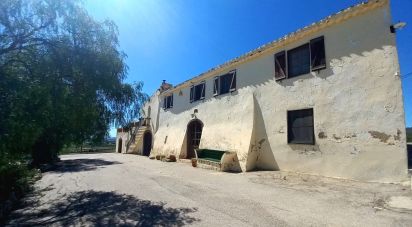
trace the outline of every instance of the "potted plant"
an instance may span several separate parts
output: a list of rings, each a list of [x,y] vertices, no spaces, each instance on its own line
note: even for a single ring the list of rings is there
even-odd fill
[[[192,158],[191,160],[192,164],[193,167],[197,167],[197,159],[196,158]]]

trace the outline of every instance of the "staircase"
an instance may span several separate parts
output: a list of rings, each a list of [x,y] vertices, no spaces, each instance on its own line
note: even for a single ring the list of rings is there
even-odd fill
[[[143,151],[139,151],[139,147],[140,148],[143,141],[143,138],[144,132],[150,129],[150,118],[144,118],[146,119],[141,119],[140,121],[135,123],[133,128],[132,131],[130,140],[128,142],[127,146],[126,153],[133,154],[138,154],[142,152]]]
[[[146,130],[148,130],[149,127],[147,126],[141,126],[137,128],[135,135],[133,139],[130,140],[134,142],[130,144],[128,151],[127,149],[127,153],[134,154],[138,154],[139,152],[139,148],[143,141],[143,135]]]

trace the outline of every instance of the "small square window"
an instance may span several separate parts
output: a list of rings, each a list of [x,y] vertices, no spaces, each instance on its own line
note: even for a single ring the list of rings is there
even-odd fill
[[[313,145],[315,143],[314,134],[314,126],[313,109],[304,109],[300,110],[287,111],[288,129],[288,143],[293,144],[309,144]]]
[[[192,102],[204,99],[205,97],[205,87],[206,85],[204,81],[203,82],[195,86],[192,86],[190,89],[190,102]]]
[[[163,107],[164,109],[168,109],[173,107],[173,94],[170,95],[165,97],[164,98],[163,103]]]

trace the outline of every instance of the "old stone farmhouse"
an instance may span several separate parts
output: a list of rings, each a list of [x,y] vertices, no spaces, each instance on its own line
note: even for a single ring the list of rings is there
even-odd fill
[[[396,44],[396,30],[392,25],[389,0],[374,0],[351,7],[258,48],[175,86],[164,82],[141,110],[144,118],[129,128],[118,129],[117,151],[123,153],[134,153],[144,155],[174,155],[180,160],[200,157],[203,151],[220,155],[205,159],[210,165],[215,160],[223,171],[281,170],[352,179],[383,182],[399,182],[407,179],[407,163],[404,107]]]

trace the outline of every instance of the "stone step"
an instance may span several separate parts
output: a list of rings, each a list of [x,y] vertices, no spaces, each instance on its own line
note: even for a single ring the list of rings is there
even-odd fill
[[[199,164],[208,165],[219,169],[220,171],[221,167],[221,164],[222,163],[209,160],[203,159],[198,159],[197,162]]]
[[[187,163],[191,163],[191,160],[189,159],[178,159],[178,162]]]
[[[201,163],[197,163],[197,167],[199,168],[211,170],[216,171],[221,171],[221,169],[222,168],[211,165]]]

